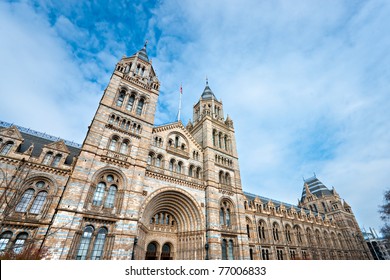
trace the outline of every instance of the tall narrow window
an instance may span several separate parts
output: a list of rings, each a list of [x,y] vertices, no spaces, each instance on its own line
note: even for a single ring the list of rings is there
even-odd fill
[[[109,146],[109,150],[114,151],[116,150],[117,140],[117,138],[113,137],[115,138],[112,138]]]
[[[85,260],[87,256],[88,252],[88,248],[89,248],[92,237],[93,232],[94,230],[92,226],[87,226],[84,230],[80,243],[76,257],[77,260]]]
[[[58,154],[54,157],[54,159],[51,165],[54,167],[57,167],[58,166],[60,161],[62,157],[62,155]]]
[[[120,149],[120,153],[125,154],[127,154],[128,150],[128,140],[127,142],[126,140],[122,142]]]
[[[226,225],[229,226],[230,226],[231,221],[230,214],[230,209],[228,209],[230,208],[226,209]]]
[[[116,104],[116,106],[121,107],[123,103],[125,95],[125,91],[121,91],[118,97]]]
[[[161,165],[161,159],[162,161],[160,154],[158,157],[157,155],[156,162],[155,163],[156,167],[160,167]]]
[[[93,205],[99,206],[103,203],[102,202],[104,195],[106,184],[102,182],[100,182],[97,186],[94,194],[93,201]]]
[[[24,232],[25,233],[20,233],[17,237],[14,244],[14,248],[13,250],[15,254],[19,254],[24,249],[24,245],[28,237],[28,234]]]
[[[189,177],[193,177],[193,173],[194,167],[192,164],[189,168],[189,175],[188,173]]]
[[[93,260],[99,260],[102,258],[105,241],[106,239],[107,231],[105,228],[101,228],[98,232],[98,233],[95,240],[91,256],[92,261]]]
[[[246,225],[247,233],[248,238],[250,238],[250,228],[249,224]]]
[[[107,197],[105,201],[104,207],[107,208],[113,208],[114,206],[115,198],[117,191],[117,187],[115,185],[111,185],[109,189]]]
[[[234,245],[233,240],[229,240],[229,258],[230,260],[234,260]]]
[[[226,260],[228,259],[227,254],[227,241],[228,240],[224,239],[223,238],[221,246],[222,252],[222,260]]]
[[[169,161],[169,170],[172,171],[174,170],[174,161],[175,163],[174,159],[171,159],[170,163]]]
[[[225,223],[224,218],[225,214],[224,216],[224,210],[222,207],[220,210],[220,225],[224,225]]]
[[[47,196],[47,192],[46,191],[42,191],[38,193],[34,200],[29,212],[33,214],[39,214],[43,206]]]
[[[50,163],[53,157],[53,153],[52,152],[48,152],[48,154],[47,152],[43,160],[42,164],[47,165]]]
[[[177,166],[176,167],[176,171],[177,173],[181,173],[182,171],[182,167],[183,163],[182,162],[178,162]]]
[[[16,212],[26,212],[28,205],[29,205],[32,198],[34,194],[34,190],[33,189],[29,189],[25,191],[15,209]]]
[[[12,236],[13,235],[11,231],[5,231],[7,232],[3,232],[0,237],[0,251],[2,251],[6,249],[6,247]]]
[[[144,104],[144,100],[142,97],[138,102],[136,114],[139,115],[143,114],[142,113],[143,108]]]
[[[128,100],[126,107],[126,108],[128,111],[132,111],[134,103],[135,98],[134,95],[131,95]]]
[[[15,144],[12,142],[7,142],[2,148],[0,152],[0,155],[7,155],[13,146]]]

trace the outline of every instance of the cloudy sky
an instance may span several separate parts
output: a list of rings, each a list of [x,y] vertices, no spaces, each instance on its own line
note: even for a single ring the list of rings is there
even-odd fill
[[[378,213],[384,190],[389,188],[390,176],[390,1],[260,1],[256,0],[224,1],[187,1],[183,0],[151,1],[50,1],[0,1],[0,120],[9,122],[81,143],[116,63],[124,55],[132,55],[148,40],[148,54],[162,84],[156,124],[173,122],[177,113],[179,87],[183,84],[183,104],[182,119],[185,124],[192,116],[192,107],[198,100],[204,88],[206,75],[214,94],[223,101],[225,111],[234,121],[244,190],[295,205],[302,191],[303,179],[316,175],[329,189],[333,186],[351,206],[361,226],[379,229],[381,225]]]

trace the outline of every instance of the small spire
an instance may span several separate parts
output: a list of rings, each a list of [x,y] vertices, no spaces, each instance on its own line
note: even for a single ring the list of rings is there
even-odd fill
[[[206,74],[206,86],[208,86],[208,78]]]
[[[149,40],[145,40],[144,47],[145,49],[147,47],[148,41]]]

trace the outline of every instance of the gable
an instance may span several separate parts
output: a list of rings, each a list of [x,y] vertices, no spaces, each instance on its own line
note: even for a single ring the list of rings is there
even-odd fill
[[[10,126],[12,127],[0,129],[0,135],[4,137],[10,138],[14,140],[24,141],[22,140],[24,140],[21,134],[16,126]]]

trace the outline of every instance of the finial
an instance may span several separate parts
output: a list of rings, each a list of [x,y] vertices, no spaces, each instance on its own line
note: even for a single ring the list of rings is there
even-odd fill
[[[206,86],[208,86],[208,78],[206,74]]]
[[[145,49],[148,43],[148,40],[145,40],[144,47]]]

